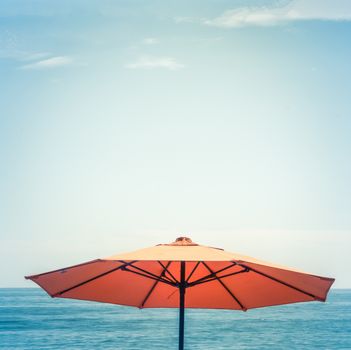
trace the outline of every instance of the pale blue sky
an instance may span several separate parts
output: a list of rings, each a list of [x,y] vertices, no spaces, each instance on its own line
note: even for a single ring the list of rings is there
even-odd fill
[[[188,235],[196,241],[336,278],[336,287],[351,287],[350,265],[351,229],[351,94],[351,2],[342,0],[220,1],[170,2],[160,1],[87,1],[1,0],[0,5],[0,246],[0,286],[33,286],[22,276],[172,240],[180,235]]]

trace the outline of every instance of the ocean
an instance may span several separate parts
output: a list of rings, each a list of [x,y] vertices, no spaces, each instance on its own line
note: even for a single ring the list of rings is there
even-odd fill
[[[0,289],[0,349],[113,349],[138,350],[165,349],[176,350],[178,346],[178,311],[171,309],[138,309],[107,304],[64,299],[53,299],[40,289],[30,288],[26,289]],[[351,349],[351,290],[332,290],[326,303],[312,302],[250,310],[246,312],[215,310],[204,310],[186,309],[185,328],[185,349],[198,350],[214,349],[218,350],[231,349],[304,349]]]

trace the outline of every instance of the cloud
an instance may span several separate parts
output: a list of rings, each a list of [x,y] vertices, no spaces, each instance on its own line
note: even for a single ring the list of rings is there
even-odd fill
[[[273,26],[296,21],[318,20],[329,21],[351,21],[351,0],[293,0],[288,2],[284,2],[279,5],[268,7],[243,7],[226,11],[221,16],[211,19],[200,20],[202,23],[207,25],[227,28],[234,27],[257,26]]]
[[[40,52],[30,53],[26,52],[18,59],[25,61],[31,61],[40,60],[48,57],[52,55],[48,52]]]
[[[27,50],[22,47],[20,38],[19,38],[17,33],[16,33],[11,30],[6,29],[4,30],[0,30],[0,58],[17,60],[18,61],[31,61],[40,60],[52,56],[52,54],[48,52],[36,51]]]
[[[148,45],[154,45],[159,43],[159,40],[156,38],[151,37],[143,39],[143,44]]]
[[[24,65],[20,67],[22,69],[35,70],[50,69],[65,66],[72,64],[73,61],[71,57],[65,56],[54,56],[56,57],[51,57],[46,59],[37,61],[29,64]]]
[[[136,61],[132,63],[127,64],[125,67],[129,69],[154,69],[158,68],[172,70],[178,70],[184,68],[184,65],[178,62],[173,58],[169,57],[147,57],[145,56],[140,58]]]

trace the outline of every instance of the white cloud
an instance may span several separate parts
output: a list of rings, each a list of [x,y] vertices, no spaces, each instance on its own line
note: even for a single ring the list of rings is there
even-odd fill
[[[48,57],[52,55],[48,52],[42,52],[30,53],[26,52],[28,53],[23,53],[22,57],[20,57],[21,60],[26,61],[31,61],[40,60]]]
[[[225,27],[264,26],[271,26],[278,25],[294,21],[318,20],[331,21],[351,21],[351,0],[293,0],[282,6],[262,7],[244,7],[227,11],[220,16],[213,19],[202,20],[203,23],[210,26]]]
[[[154,45],[159,43],[159,40],[158,39],[153,37],[148,37],[150,38],[146,38],[143,40],[143,44],[148,45]]]
[[[39,60],[53,56],[49,52],[39,51],[29,51],[25,49],[20,45],[21,41],[18,37],[18,34],[12,31],[6,29],[4,30],[0,30],[0,58],[11,59],[19,61],[32,61]]]
[[[171,70],[178,70],[184,68],[184,65],[178,62],[173,58],[169,57],[147,57],[145,56],[140,58],[136,61],[132,63],[127,64],[125,68],[132,69],[154,69],[159,68]]]
[[[56,57],[51,57],[46,59],[37,61],[29,64],[24,65],[19,68],[24,69],[30,69],[35,70],[50,69],[58,67],[66,66],[72,63],[73,62],[72,58],[71,58],[67,56],[54,56]]]

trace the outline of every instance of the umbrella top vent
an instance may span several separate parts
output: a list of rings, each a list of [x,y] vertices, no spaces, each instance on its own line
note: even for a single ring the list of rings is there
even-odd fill
[[[175,241],[169,244],[162,244],[162,245],[179,246],[198,246],[198,244],[194,243],[190,238],[182,236],[183,237],[177,237]]]

